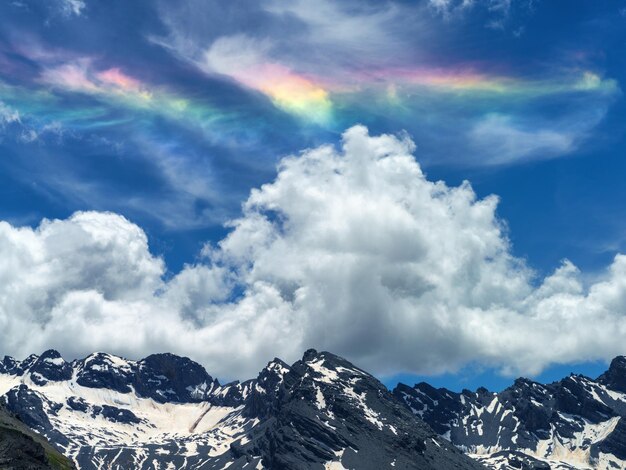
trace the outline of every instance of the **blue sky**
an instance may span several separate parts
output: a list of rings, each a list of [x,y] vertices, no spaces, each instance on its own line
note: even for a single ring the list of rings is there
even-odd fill
[[[533,356],[533,343],[500,356],[491,350],[472,353],[477,337],[453,354],[447,342],[460,333],[441,330],[430,360],[420,360],[423,349],[404,346],[394,353],[384,350],[397,332],[428,318],[379,313],[354,317],[359,295],[352,271],[338,280],[347,284],[341,295],[356,296],[342,325],[363,321],[362,334],[344,338],[330,334],[336,326],[319,326],[314,306],[296,306],[292,297],[324,287],[314,264],[303,274],[296,269],[281,271],[266,261],[255,249],[256,231],[249,229],[244,243],[232,235],[260,217],[270,221],[288,252],[320,248],[282,231],[298,232],[306,218],[286,204],[292,199],[261,190],[258,204],[249,191],[273,182],[277,193],[290,176],[283,158],[320,146],[356,142],[343,133],[356,124],[367,126],[370,135],[393,134],[415,158],[428,181],[445,181],[445,193],[470,181],[469,209],[497,194],[496,220],[471,240],[499,231],[492,247],[475,266],[502,256],[504,283],[519,275],[529,298],[504,301],[500,293],[457,303],[499,317],[493,309],[511,309],[523,325],[525,315],[542,315],[526,305],[566,259],[576,268],[577,296],[594,299],[594,286],[616,280],[615,255],[626,251],[625,156],[626,5],[623,1],[447,0],[352,2],[255,2],[53,0],[49,2],[17,0],[0,5],[0,220],[5,220],[4,251],[17,254],[15,236],[34,264],[23,273],[7,262],[0,270],[10,283],[30,278],[46,296],[37,306],[17,300],[0,304],[1,320],[12,325],[19,310],[29,322],[15,326],[6,353],[25,354],[24,348],[56,346],[69,356],[87,353],[90,346],[135,356],[164,347],[200,360],[209,368],[222,362],[218,353],[201,349],[204,340],[234,333],[213,318],[237,317],[257,282],[274,283],[291,314],[263,323],[270,343],[276,331],[296,331],[300,340],[248,348],[243,357],[251,367],[230,363],[236,378],[276,355],[290,357],[307,346],[334,349],[393,382],[398,375],[410,382],[425,377],[455,389],[482,385],[499,389],[519,373],[549,379],[573,370],[593,375],[601,372],[612,355],[626,353],[614,345],[624,324],[622,304],[602,303],[595,318],[568,317],[564,306],[553,322],[595,322],[609,311],[612,327],[601,351],[581,333],[580,345],[554,345],[554,355]],[[92,238],[82,243],[85,255],[70,266],[90,265],[91,248],[103,235],[83,227],[122,227],[147,238],[137,265],[111,263],[118,278],[150,267],[134,289],[122,292],[92,270],[79,273],[82,281],[52,282],[40,273],[56,269],[60,255],[46,244],[44,219],[57,220],[55,227],[78,225]],[[54,344],[51,334],[64,328],[53,312],[68,321],[77,320],[78,310],[66,311],[69,299],[89,292],[102,296],[101,321],[116,324],[110,303],[134,302],[128,310],[158,308],[175,312],[194,338],[186,345],[148,333],[136,343],[113,333],[72,346]],[[122,324],[143,330],[149,313],[125,316]],[[389,290],[393,312],[407,301],[397,286]],[[415,313],[428,307],[416,288],[410,296]],[[453,223],[465,234],[476,228],[455,212]],[[377,200],[370,187],[361,200],[368,213]],[[35,342],[19,340],[34,325],[42,330]],[[366,349],[377,325],[390,333]],[[402,240],[405,233],[387,231],[377,241]],[[94,324],[84,314],[75,332],[88,331]],[[318,182],[305,172],[300,176],[312,192]],[[420,212],[415,214],[417,225],[428,228],[429,220]],[[69,235],[66,249],[79,257],[74,238]],[[80,210],[102,219],[71,219]],[[433,311],[454,309],[440,302],[427,305]],[[375,243],[367,246],[367,256],[379,256]],[[301,333],[314,323],[320,334]],[[407,260],[391,263],[378,278]],[[326,201],[325,209],[332,212],[338,201]],[[490,334],[511,323],[505,318]],[[124,224],[104,219],[122,215]],[[245,244],[247,258],[235,251]],[[332,219],[350,225],[351,217]],[[449,239],[451,248],[466,242]],[[288,318],[302,318],[296,328]],[[370,140],[353,145],[379,145]]]

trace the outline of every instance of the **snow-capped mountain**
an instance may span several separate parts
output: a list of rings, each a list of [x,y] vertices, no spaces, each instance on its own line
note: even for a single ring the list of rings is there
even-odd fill
[[[415,415],[421,417],[440,435],[493,469],[589,469],[614,470],[626,468],[626,357],[617,357],[611,363],[608,371],[595,380],[579,375],[572,375],[560,381],[546,385],[520,378],[510,387],[499,393],[492,393],[483,388],[473,392],[466,390],[459,394],[445,389],[436,389],[424,382],[411,387],[401,384],[394,389],[394,395],[405,402]]]
[[[44,436],[83,469],[220,469],[224,468],[311,469],[446,469],[471,470],[483,467],[437,434],[395,397],[375,378],[341,358],[326,352],[307,351],[303,359],[290,366],[276,358],[253,380],[222,385],[192,360],[169,354],[156,354],[139,361],[131,361],[100,352],[81,360],[66,362],[56,351],[50,350],[39,356],[30,356],[22,362],[6,357],[0,364],[0,393],[4,406],[26,424]]]

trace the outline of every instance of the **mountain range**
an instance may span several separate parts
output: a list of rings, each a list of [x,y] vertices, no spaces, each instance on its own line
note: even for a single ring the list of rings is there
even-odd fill
[[[51,350],[19,361],[7,356],[0,363],[0,416],[23,427],[24,442],[47,446],[46,441],[82,469],[149,469],[379,469],[470,470],[484,468],[501,470],[588,469],[626,469],[626,357],[615,358],[607,371],[595,380],[577,374],[547,385],[520,378],[503,392],[493,393],[483,388],[457,393],[422,383],[411,386],[399,384],[392,392],[371,375],[342,358],[327,352],[307,351],[302,359],[291,365],[275,358],[252,380],[222,384],[194,361],[171,354],[154,354],[136,362],[101,352],[67,363],[57,351]],[[40,466],[1,466],[13,457],[2,453],[5,437],[0,432],[0,468],[62,468],[55,459],[37,449]]]

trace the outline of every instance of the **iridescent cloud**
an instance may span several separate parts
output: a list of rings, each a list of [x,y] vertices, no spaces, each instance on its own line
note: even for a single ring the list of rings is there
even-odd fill
[[[116,67],[99,70],[94,70],[89,59],[83,59],[70,63],[64,64],[44,70],[40,78],[41,83],[62,91],[78,92],[109,100],[115,104],[139,110],[144,110],[176,118],[194,118],[199,111],[204,119],[214,118],[219,114],[217,110],[208,108],[196,109],[191,101],[162,89],[145,84],[139,80],[126,74]]]
[[[264,94],[280,109],[310,122],[321,125],[329,125],[332,121],[332,104],[328,92],[322,85],[320,81],[295,72],[288,66],[268,59],[266,55],[268,46],[241,35],[219,38],[206,53],[201,67],[211,72],[228,76],[246,87],[259,91]]]
[[[566,92],[589,91],[613,91],[617,89],[616,81],[603,79],[593,71],[575,71],[567,72],[555,77],[540,79],[527,79],[495,74],[482,73],[471,69],[462,70],[456,69],[418,67],[416,68],[394,68],[357,74],[353,78],[353,82],[364,88],[377,87],[403,87],[407,89],[420,87],[427,88],[433,92],[445,93],[454,92],[504,94],[512,94],[532,96],[538,96]],[[336,86],[341,89],[343,85]]]
[[[308,122],[332,128],[337,126],[338,104],[345,110],[345,104],[372,101],[384,106],[409,105],[417,93],[436,94],[452,102],[469,98],[504,99],[512,98],[532,100],[536,98],[567,93],[611,93],[618,90],[616,81],[603,79],[593,71],[573,69],[550,75],[546,78],[527,78],[481,71],[477,66],[433,67],[429,66],[363,67],[354,70],[344,67],[337,66],[318,74],[298,72],[298,64],[284,63],[271,57],[271,45],[242,35],[235,35],[218,38],[207,51],[200,65],[208,73],[226,75],[244,87],[259,91],[268,97],[275,106]]]
[[[0,81],[0,100],[13,108],[33,123],[42,127],[53,122],[69,128],[78,129],[105,127],[131,121],[140,122],[146,118],[163,118],[200,131],[211,140],[228,139],[229,132],[237,133],[237,129],[230,124],[237,113],[232,110],[219,109],[205,99],[194,99],[164,87],[146,83],[115,66],[98,69],[90,58],[82,58],[51,66],[45,66],[33,84],[18,85]],[[74,100],[71,96],[82,96],[89,100]]]
[[[538,148],[546,155],[568,153],[602,117],[608,104],[619,91],[617,83],[593,71],[580,68],[561,69],[530,77],[490,72],[504,69],[491,64],[444,67],[422,66],[359,67],[335,66],[316,73],[300,71],[297,64],[285,64],[271,57],[270,46],[243,36],[219,38],[205,53],[203,61],[194,62],[213,77],[224,76],[246,88],[262,93],[278,109],[296,118],[304,128],[338,131],[370,116],[380,116],[413,133],[426,110],[430,124],[437,121],[444,127],[456,119],[465,127],[457,125],[455,133],[466,135],[469,145],[480,146],[483,141],[500,140],[504,130],[508,138],[539,135],[546,144]],[[54,123],[77,130],[119,125],[133,121],[150,133],[150,123],[165,119],[187,128],[198,130],[211,143],[246,145],[262,134],[263,121],[253,118],[252,108],[219,106],[211,103],[211,93],[199,98],[191,98],[179,87],[149,83],[129,74],[123,67],[86,57],[79,58],[46,54],[40,60],[40,73],[31,84],[17,85],[0,84],[0,99],[21,114],[37,120],[40,128]],[[549,121],[537,122],[526,118],[530,109],[542,102],[572,95],[581,96],[585,100]],[[481,157],[481,162],[508,162],[527,157],[539,151],[513,152],[506,157],[490,155],[491,145],[474,149]],[[497,138],[486,132],[486,124],[499,122]],[[89,97],[89,100],[72,100],[73,95]],[[518,148],[517,143],[506,148]],[[419,139],[423,144],[428,136]]]

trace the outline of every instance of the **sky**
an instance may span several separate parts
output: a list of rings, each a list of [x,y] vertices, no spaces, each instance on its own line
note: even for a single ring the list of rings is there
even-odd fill
[[[551,0],[235,1],[12,0],[0,3],[0,354],[22,357],[53,347],[71,359],[99,350],[136,358],[164,350],[189,356],[222,380],[250,378],[275,356],[295,362],[309,346],[340,354],[388,383],[426,381],[457,390],[483,385],[498,391],[521,375],[549,381],[574,372],[597,376],[615,355],[625,354],[626,320],[626,124],[626,1]]]

